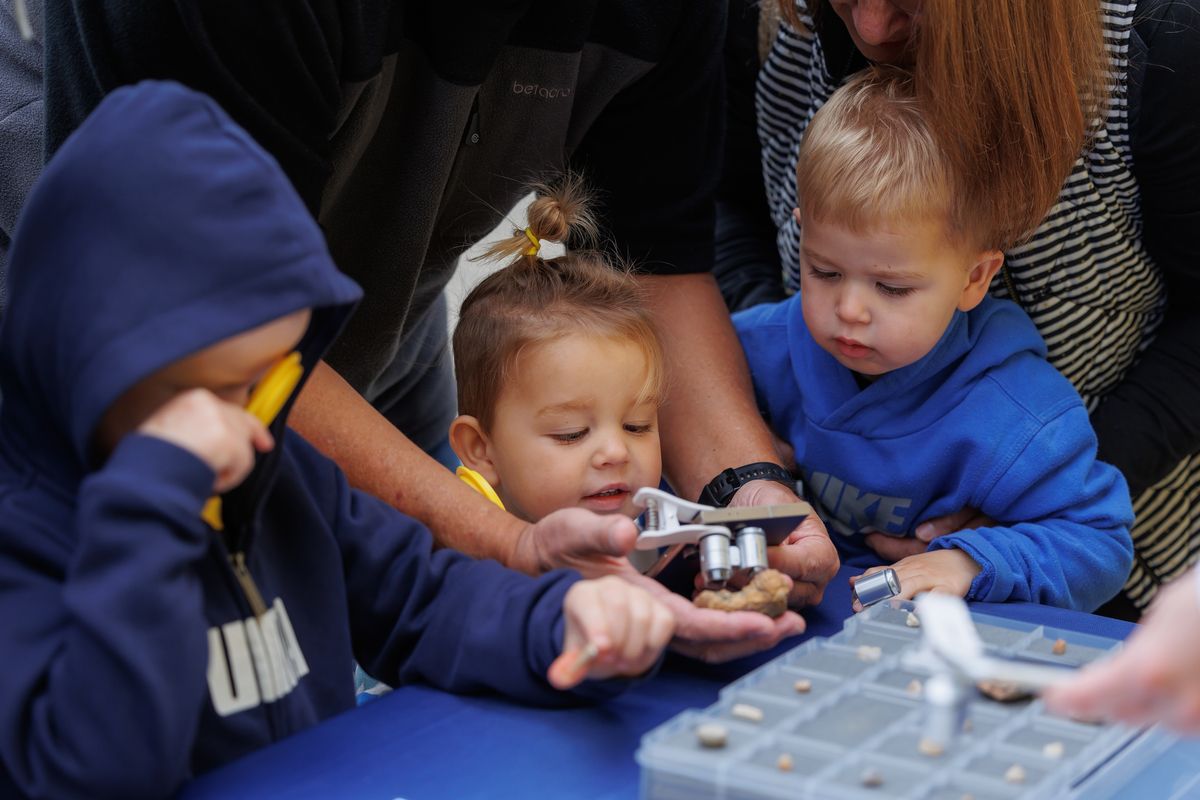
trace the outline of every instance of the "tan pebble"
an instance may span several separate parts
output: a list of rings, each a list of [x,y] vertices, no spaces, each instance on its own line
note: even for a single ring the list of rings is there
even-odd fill
[[[804,694],[811,692],[813,684],[811,680],[806,678],[795,680],[793,687],[796,692]]]
[[[696,734],[699,741],[702,746],[710,748],[722,748],[726,745],[728,738],[728,732],[725,726],[715,723],[706,723],[699,725],[696,729]]]
[[[1065,655],[1067,648],[1067,642],[1063,639],[1059,638],[1053,643],[1052,652],[1055,655]]]
[[[779,770],[785,772],[789,772],[793,770],[794,766],[794,761],[792,756],[787,753],[781,753],[777,760],[776,765]]]
[[[905,691],[911,695],[921,695],[923,687],[921,681],[913,678],[906,687]]]
[[[1001,680],[985,680],[977,683],[976,688],[985,696],[992,700],[1003,703],[1014,703],[1029,699],[1032,695],[1027,689],[1020,684],[1014,682]]]
[[[962,733],[969,733],[973,731],[973,721],[969,718],[963,720],[962,729]]]
[[[862,661],[867,662],[875,662],[880,660],[882,656],[882,650],[879,646],[860,645],[857,649],[857,658]]]
[[[943,746],[939,743],[931,739],[925,738],[921,738],[918,744],[918,749],[921,754],[931,757],[936,757],[941,756],[944,752]]]
[[[1042,749],[1042,753],[1044,757],[1057,760],[1062,758],[1065,752],[1065,748],[1063,742],[1059,741],[1052,741],[1044,745]]]
[[[749,704],[737,703],[732,706],[730,713],[734,717],[753,722],[762,722],[765,714],[761,708]]]
[[[872,768],[867,768],[862,771],[860,778],[861,786],[872,788],[876,788],[883,785],[884,782],[882,774],[876,769]]]
[[[921,623],[919,617],[914,613],[910,611],[907,614],[905,621],[906,626],[912,628],[920,627]]]
[[[1014,784],[1020,784],[1025,782],[1027,776],[1025,769],[1019,764],[1015,763],[1007,769],[1004,774],[1004,778],[1006,782]]]

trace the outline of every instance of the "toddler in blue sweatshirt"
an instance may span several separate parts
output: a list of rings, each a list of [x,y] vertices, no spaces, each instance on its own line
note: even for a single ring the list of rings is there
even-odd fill
[[[797,296],[733,316],[748,361],[758,402],[774,431],[792,447],[810,500],[824,519],[845,563],[876,566],[880,559],[863,540],[872,532],[908,538],[925,521],[973,506],[992,523],[934,539],[924,551],[894,563],[906,598],[925,591],[944,591],[980,601],[1021,600],[1092,611],[1122,588],[1132,562],[1132,509],[1126,484],[1117,469],[1096,460],[1096,441],[1085,406],[1071,385],[1045,360],[1046,348],[1030,319],[1013,303],[988,297],[988,287],[1003,265],[1001,233],[955,189],[955,175],[925,123],[909,76],[897,69],[873,68],[853,78],[815,115],[802,141],[797,168],[801,249],[801,289]]]
[[[350,488],[338,469],[284,424],[297,384],[318,361],[360,298],[360,289],[335,269],[318,228],[276,163],[207,98],[171,83],[144,83],[112,93],[48,164],[23,213],[12,249],[11,300],[0,331],[0,637],[5,672],[0,687],[0,797],[166,796],[192,776],[353,707],[352,660],[389,682],[423,681],[454,692],[498,691],[525,702],[553,704],[614,695],[627,683],[603,678],[644,673],[654,665],[673,630],[674,616],[647,593],[616,577],[586,582],[568,570],[533,578],[446,550],[434,552],[429,531],[384,503]],[[253,393],[256,404],[291,371],[270,405],[282,409],[267,426],[243,408]],[[591,644],[600,654],[586,665],[574,657]]]

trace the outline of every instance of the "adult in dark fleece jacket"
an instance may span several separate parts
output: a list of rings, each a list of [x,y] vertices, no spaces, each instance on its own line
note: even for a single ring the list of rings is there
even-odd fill
[[[357,286],[334,268],[320,232],[278,166],[208,98],[170,83],[145,83],[113,93],[63,147],[33,191],[14,238],[11,306],[0,333],[0,641],[6,665],[0,688],[0,793],[50,797],[165,795],[194,775],[354,706],[351,660],[392,683],[422,680],[453,691],[498,691],[527,702],[560,703],[571,697],[552,688],[545,677],[561,652],[599,645],[590,677],[636,674],[652,666],[674,627],[672,615],[644,592],[615,577],[583,582],[562,570],[535,579],[433,546],[427,530],[387,505],[350,488],[339,470],[285,425],[286,405],[267,430],[239,405],[272,363],[295,349],[306,370],[318,361],[361,295]],[[624,683],[586,681],[574,697],[608,697]],[[221,524],[211,527],[201,514],[214,489],[221,491]],[[643,628],[626,637],[634,612],[648,613]],[[584,676],[557,673],[556,685],[571,686]]]
[[[143,79],[171,78],[210,95],[278,161],[323,229],[336,265],[364,288],[364,301],[297,401],[292,425],[343,468],[351,482],[428,524],[440,543],[534,573],[556,565],[581,565],[594,573],[619,570],[637,532],[629,521],[567,525],[554,516],[531,526],[484,501],[420,451],[435,452],[456,412],[441,293],[464,249],[494,228],[523,194],[528,181],[567,168],[582,172],[601,198],[601,226],[618,250],[636,261],[671,364],[679,364],[661,426],[666,475],[680,495],[693,498],[724,469],[777,459],[769,432],[758,417],[734,334],[711,274],[713,202],[723,127],[720,51],[726,13],[722,0],[685,3],[678,0],[465,0],[305,0],[295,3],[136,2],[132,0],[46,0],[39,35],[44,52],[45,148],[52,152],[109,90]],[[770,645],[797,629],[742,617],[712,617],[679,605],[682,632],[710,659]],[[814,517],[771,555],[773,565],[796,578],[793,603],[817,602],[838,561],[821,523]],[[795,501],[794,492],[781,483],[756,479],[739,488],[732,504]]]

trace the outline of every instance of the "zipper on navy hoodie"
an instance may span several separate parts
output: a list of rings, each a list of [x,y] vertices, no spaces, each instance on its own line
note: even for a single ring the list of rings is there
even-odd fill
[[[235,596],[240,595],[240,601],[235,604],[239,606],[247,606],[256,619],[261,620],[268,608],[246,562],[246,545],[252,537],[245,532],[248,526],[243,524],[238,526],[238,535],[230,535],[214,531],[225,561],[233,575],[238,591],[234,591]],[[291,726],[286,724],[281,708],[277,708],[287,697],[280,697],[272,702],[262,702],[258,706],[267,725],[269,738],[273,742],[278,741],[291,732]],[[261,680],[255,667],[255,681]]]
[[[228,559],[240,586],[256,618],[261,619],[267,611],[267,607],[249,569],[246,564],[245,553],[240,549],[229,554]]]

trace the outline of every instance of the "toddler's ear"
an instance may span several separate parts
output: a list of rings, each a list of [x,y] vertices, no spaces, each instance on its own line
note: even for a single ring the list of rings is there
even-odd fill
[[[983,300],[994,277],[1004,264],[1004,255],[999,249],[978,253],[967,275],[967,281],[962,293],[958,306],[959,310],[966,312],[974,308]]]
[[[469,415],[459,415],[451,424],[449,432],[450,444],[455,453],[465,466],[479,473],[495,489],[499,488],[499,477],[492,460],[489,440],[478,419]]]

